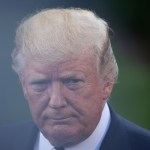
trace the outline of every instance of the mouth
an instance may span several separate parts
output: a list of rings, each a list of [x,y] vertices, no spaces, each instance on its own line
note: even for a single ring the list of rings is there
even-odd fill
[[[50,121],[55,124],[64,124],[69,123],[72,119],[72,117],[63,117],[59,118],[50,118]]]

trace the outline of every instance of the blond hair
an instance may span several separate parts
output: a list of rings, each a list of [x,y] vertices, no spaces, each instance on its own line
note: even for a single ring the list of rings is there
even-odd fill
[[[90,53],[96,56],[96,60],[99,68],[103,68],[103,71],[105,75],[111,74],[115,80],[118,75],[118,69],[117,65],[111,46],[108,33],[109,28],[106,22],[102,19],[95,15],[92,11],[74,8],[69,8],[67,9],[51,9],[43,10],[30,17],[22,22],[18,28],[16,32],[16,47],[12,54],[13,64],[13,69],[19,74],[21,73],[28,58],[32,58],[33,60],[37,60],[46,63],[46,62],[51,63],[65,59],[78,56],[85,55],[86,53]]]

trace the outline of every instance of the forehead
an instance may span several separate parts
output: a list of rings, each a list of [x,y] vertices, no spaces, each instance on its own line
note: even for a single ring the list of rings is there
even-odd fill
[[[25,72],[31,74],[37,74],[39,76],[48,75],[53,74],[53,76],[57,75],[59,72],[59,75],[66,76],[72,74],[76,74],[78,71],[78,74],[85,74],[94,73],[96,71],[95,58],[94,60],[92,56],[88,57],[83,56],[83,57],[68,59],[61,61],[57,61],[59,62],[50,64],[48,63],[43,63],[36,61],[32,61],[31,59],[27,61],[25,68]]]

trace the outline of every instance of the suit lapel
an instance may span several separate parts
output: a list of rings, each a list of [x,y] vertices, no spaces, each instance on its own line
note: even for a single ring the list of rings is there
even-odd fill
[[[20,133],[16,133],[16,136],[14,134],[15,138],[18,140],[14,140],[18,143],[13,143],[14,147],[14,149],[12,150],[33,150],[34,148],[35,143],[37,138],[38,132],[38,130],[34,123],[32,122],[33,121],[29,122],[23,125],[25,126],[21,128],[23,129],[19,129],[18,132],[20,131]],[[19,135],[22,134],[22,136],[20,136],[16,137],[17,135]]]
[[[126,131],[126,128],[123,123],[123,119],[121,118],[116,114],[114,112],[110,106],[109,106],[111,117],[111,121],[110,126],[107,133],[105,138],[104,139],[100,148],[100,150],[131,150],[129,139]]]

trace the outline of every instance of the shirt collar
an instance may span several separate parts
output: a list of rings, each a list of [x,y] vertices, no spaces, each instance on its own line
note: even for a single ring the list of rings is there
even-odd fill
[[[66,148],[64,149],[67,150],[83,150],[87,149],[94,150],[98,150],[101,145],[102,142],[106,134],[109,127],[111,118],[110,117],[110,113],[109,108],[107,103],[106,103],[103,110],[100,121],[99,122],[97,126],[93,132],[87,139],[80,143],[72,147]],[[37,139],[34,150],[49,150],[53,149],[53,147],[49,142],[43,135],[41,132],[40,132]]]

